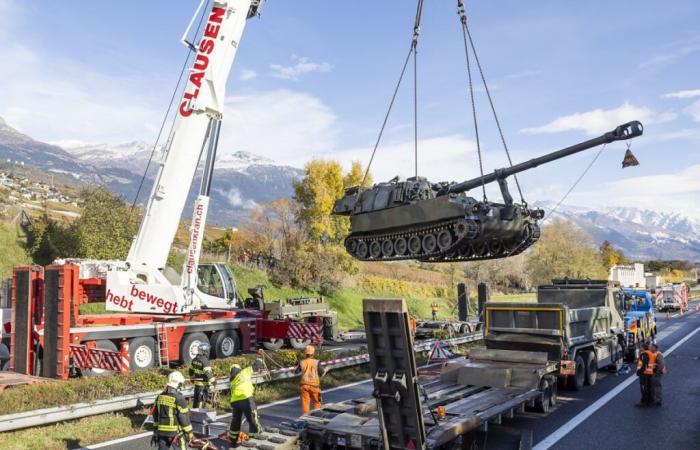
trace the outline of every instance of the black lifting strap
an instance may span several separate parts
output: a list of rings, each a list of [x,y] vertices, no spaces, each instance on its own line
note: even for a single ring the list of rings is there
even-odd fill
[[[510,154],[494,104],[488,85],[485,79],[484,72],[477,53],[468,25],[466,12],[463,0],[457,0],[458,14],[461,23],[469,81],[470,96],[472,107],[479,160],[481,175],[483,176],[482,158],[478,131],[472,82],[469,48],[471,48],[484,88],[499,134],[502,144],[510,166],[513,165]],[[513,175],[519,194],[522,204],[526,205],[520,184],[516,175]],[[485,186],[481,186],[486,199]]]
[[[362,181],[357,190],[356,199],[358,199],[365,185],[372,164],[392,110],[401,84],[403,79],[412,54],[414,55],[414,140],[415,162],[416,176],[417,174],[417,80],[416,76],[417,72],[417,64],[415,56],[420,29],[420,22],[422,14],[423,0],[418,0],[417,10],[416,15],[411,43],[408,53],[405,58],[399,78],[395,87],[376,140],[371,155],[370,159],[364,173]]]

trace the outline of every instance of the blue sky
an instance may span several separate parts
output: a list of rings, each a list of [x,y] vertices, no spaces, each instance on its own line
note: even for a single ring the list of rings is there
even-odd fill
[[[632,143],[641,166],[621,171],[624,143],[609,146],[567,202],[587,206],[623,205],[682,212],[700,218],[700,4],[696,1],[537,2],[480,0],[468,2],[471,28],[515,162],[589,138],[630,119],[641,119],[646,125],[645,136]],[[345,165],[356,158],[366,163],[410,41],[415,7],[414,1],[375,1],[268,0],[260,18],[248,22],[228,86],[221,152],[244,150],[299,167],[313,157],[340,159]],[[0,57],[4,64],[0,81],[0,118],[38,139],[69,145],[79,143],[118,143],[136,140],[153,141],[186,51],[178,41],[196,6],[196,1],[36,2],[0,0]],[[464,56],[454,0],[426,0],[419,46],[419,172],[435,180],[464,180],[478,173],[467,93]],[[411,77],[404,84],[373,168],[377,179],[412,175]],[[522,177],[527,200],[558,200],[596,153],[591,151],[530,172]],[[483,93],[478,91],[479,118],[487,170],[506,164]]]

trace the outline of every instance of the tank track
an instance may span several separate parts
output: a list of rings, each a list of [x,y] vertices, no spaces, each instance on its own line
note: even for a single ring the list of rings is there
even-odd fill
[[[483,242],[474,244],[466,242],[459,248],[455,251],[437,258],[435,257],[419,258],[420,261],[436,263],[443,262],[463,262],[499,259],[517,255],[521,253],[538,241],[541,233],[539,226],[535,223],[529,223],[527,227],[527,231],[518,239],[505,244],[501,241],[493,240],[487,244]]]
[[[348,253],[362,261],[392,261],[412,259],[427,260],[438,259],[454,252],[465,243],[476,238],[482,230],[477,221],[470,219],[456,219],[448,221],[430,224],[408,230],[381,234],[350,235],[345,240],[345,247]]]

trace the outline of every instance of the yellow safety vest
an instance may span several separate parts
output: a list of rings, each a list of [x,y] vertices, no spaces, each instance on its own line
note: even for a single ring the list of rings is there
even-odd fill
[[[247,367],[242,369],[231,382],[231,388],[230,401],[233,402],[250,398],[254,395],[255,386],[252,381],[253,371],[251,367]]]

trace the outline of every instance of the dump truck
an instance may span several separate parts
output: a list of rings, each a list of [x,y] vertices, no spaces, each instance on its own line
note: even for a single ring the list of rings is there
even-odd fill
[[[558,363],[559,369],[557,374],[560,382],[565,382],[567,387],[577,390],[586,385],[595,385],[598,368],[621,369],[628,347],[625,338],[625,312],[624,295],[617,283],[603,280],[578,280],[562,279],[538,288],[536,303],[512,303],[488,302],[485,306],[484,342],[488,349],[546,352],[549,360]]]

